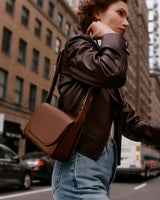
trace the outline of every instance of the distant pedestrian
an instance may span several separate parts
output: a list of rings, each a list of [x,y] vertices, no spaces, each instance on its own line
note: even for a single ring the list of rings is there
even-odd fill
[[[62,162],[56,161],[53,173],[52,182],[52,187],[54,200],[110,200],[110,185],[114,178],[117,165],[120,165],[121,141],[122,134],[128,138],[135,141],[140,141],[146,144],[160,146],[160,124],[156,123],[150,123],[141,119],[125,99],[120,88],[125,84],[126,80],[128,49],[128,44],[123,36],[129,24],[128,19],[128,11],[127,0],[85,0],[80,4],[78,13],[79,19],[79,28],[84,34],[78,35],[70,39],[66,44],[61,64],[61,70],[59,84],[59,90],[60,94],[59,103],[59,107],[74,117],[76,117],[80,111],[85,97],[90,86],[94,86],[92,97],[86,118],[82,128],[82,134],[80,140],[72,157],[68,162]]]

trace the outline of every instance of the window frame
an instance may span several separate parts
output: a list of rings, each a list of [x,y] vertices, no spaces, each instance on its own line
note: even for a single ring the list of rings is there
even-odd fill
[[[24,80],[21,78],[17,76],[16,78],[15,87],[15,88],[14,103],[19,106],[23,105],[22,104],[23,92],[23,84]],[[16,88],[17,84],[16,85],[17,81],[19,81],[20,85],[20,90]],[[18,102],[16,102],[16,95],[18,95]]]
[[[40,38],[41,36],[42,23],[37,17],[35,20],[35,25],[34,34],[38,37]]]
[[[25,27],[28,27],[29,25],[29,20],[30,12],[24,5],[22,8],[21,22]]]
[[[73,0],[69,0],[69,5],[72,6],[74,5],[75,1]]]
[[[55,95],[53,95],[52,98],[52,105],[53,105],[57,107],[58,105],[58,97]]]
[[[4,81],[2,84],[0,81],[0,88],[2,88],[2,94],[3,92],[2,97],[0,95],[0,100],[4,100],[2,101],[6,100],[7,89],[8,77],[8,72],[5,70],[1,68],[0,69],[0,74],[1,72],[4,73]]]
[[[47,27],[46,34],[46,43],[50,48],[52,45],[52,31],[48,28]]]
[[[57,24],[59,28],[62,28],[63,26],[63,15],[60,13],[58,13],[57,18]]]
[[[73,31],[73,36],[76,36],[78,34],[76,30]]]
[[[41,101],[42,103],[45,102],[46,98],[47,98],[48,92],[47,90],[42,89],[42,95],[41,99],[42,97]]]
[[[32,70],[36,72],[38,72],[39,59],[40,53],[39,51],[34,48],[32,52],[33,53],[32,56]]]
[[[44,73],[43,74],[45,78],[49,79],[50,71],[50,59],[47,57],[45,57],[44,60]],[[47,64],[47,62],[48,62],[48,63]]]
[[[6,0],[6,5],[5,10],[12,15],[14,15],[15,4],[15,0]],[[12,1],[10,5],[9,1]]]
[[[2,52],[7,54],[10,55],[11,49],[12,34],[12,32],[8,29],[5,27],[3,29],[2,44]],[[8,37],[7,35],[8,33]]]
[[[59,52],[61,48],[62,43],[61,39],[57,37],[56,39],[55,52],[58,53],[59,53]],[[59,43],[59,44],[58,45],[58,43]]]
[[[36,100],[37,90],[37,86],[31,83],[30,85],[29,96],[29,109],[33,111],[35,110],[36,104]]]
[[[43,8],[43,2],[44,4],[43,0],[37,0],[37,5],[41,8]]]
[[[65,31],[67,36],[70,36],[71,32],[71,25],[68,21],[66,24],[66,30]]]
[[[22,39],[20,39],[19,42],[19,48],[18,57],[18,61],[22,63],[23,64],[27,63],[26,62],[26,57],[27,47],[27,43]],[[22,52],[21,50],[23,47],[23,46],[24,44],[24,48]],[[21,57],[22,55],[22,59]]]
[[[49,1],[48,8],[48,15],[52,20],[54,17],[54,5],[50,2]]]

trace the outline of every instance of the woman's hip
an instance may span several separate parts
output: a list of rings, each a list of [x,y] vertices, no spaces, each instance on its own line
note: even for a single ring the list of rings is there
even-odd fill
[[[116,149],[115,144],[113,140],[109,140],[109,141],[105,148],[103,153],[99,159],[95,160],[91,159],[84,155],[77,152],[74,153],[71,159],[67,162],[62,162],[56,161],[53,172],[52,181],[52,188],[54,196],[60,195],[64,195],[65,199],[70,196],[71,197],[67,199],[84,199],[88,199],[91,194],[93,200],[93,194],[96,200],[101,194],[106,196],[107,192],[109,197],[109,188],[114,176],[116,168]],[[55,200],[57,199],[54,197]]]

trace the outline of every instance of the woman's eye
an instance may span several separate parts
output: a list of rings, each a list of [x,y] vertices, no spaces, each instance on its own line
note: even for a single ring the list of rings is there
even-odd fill
[[[123,16],[123,11],[119,10],[119,11],[116,12],[121,16]]]

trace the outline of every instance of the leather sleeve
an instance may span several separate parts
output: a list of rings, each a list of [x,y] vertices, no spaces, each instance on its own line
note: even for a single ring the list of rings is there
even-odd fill
[[[69,69],[67,73],[75,79],[77,80],[96,87],[109,88],[119,88],[123,86],[126,82],[127,60],[127,54],[129,54],[127,48],[127,43],[125,39],[119,34],[113,33],[105,34],[103,38],[101,47],[96,46],[94,41],[88,36],[82,35],[77,36],[71,39],[67,42],[65,50],[66,52]]]
[[[139,141],[145,144],[151,145],[155,146],[160,147],[160,123],[155,123],[146,121],[141,119],[131,106],[126,100],[123,101],[122,112],[122,127],[124,127],[122,131],[122,134],[126,137],[130,139],[135,141]]]

